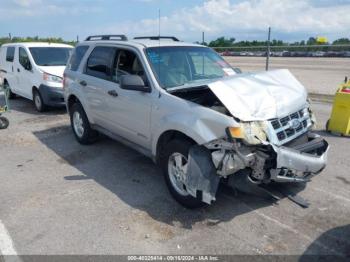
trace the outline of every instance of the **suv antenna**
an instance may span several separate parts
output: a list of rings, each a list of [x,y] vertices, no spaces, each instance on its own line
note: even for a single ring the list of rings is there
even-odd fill
[[[159,7],[158,12],[158,37],[159,35],[158,42],[159,47],[158,50],[158,69],[159,77],[159,81],[161,81],[161,74],[160,57],[160,45],[161,37],[160,39],[161,33],[161,11]]]

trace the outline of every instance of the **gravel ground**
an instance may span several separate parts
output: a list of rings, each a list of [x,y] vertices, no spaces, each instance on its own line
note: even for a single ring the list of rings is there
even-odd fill
[[[334,95],[340,83],[344,81],[345,76],[350,76],[350,58],[290,58],[270,57],[270,69],[289,69],[306,88],[310,92],[320,94]],[[265,70],[266,58],[260,57],[224,57],[232,66],[241,68],[243,72],[250,72],[262,70]]]
[[[11,124],[7,130],[0,130],[0,220],[6,228],[15,248],[19,254],[160,254],[295,254],[323,254],[350,255],[350,214],[349,139],[330,135],[322,131],[331,109],[329,104],[312,104],[321,125],[317,132],[325,135],[331,146],[328,167],[299,194],[310,201],[311,206],[305,210],[285,198],[278,202],[241,193],[235,194],[227,188],[221,188],[215,204],[198,210],[188,210],[177,204],[168,192],[159,169],[146,157],[108,138],[101,138],[95,145],[83,146],[76,142],[70,129],[68,117],[62,109],[42,114],[35,113],[31,102],[24,99],[15,99],[12,104],[13,111],[7,114]]]

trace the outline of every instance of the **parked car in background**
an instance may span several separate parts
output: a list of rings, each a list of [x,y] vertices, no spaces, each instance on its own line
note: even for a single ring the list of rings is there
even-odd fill
[[[45,43],[12,43],[2,45],[0,49],[0,71],[3,81],[4,87],[9,89],[9,98],[12,99],[17,95],[28,99],[33,100],[36,110],[42,112],[46,110],[48,106],[64,106],[63,85],[63,73],[70,54],[73,47],[65,44]]]

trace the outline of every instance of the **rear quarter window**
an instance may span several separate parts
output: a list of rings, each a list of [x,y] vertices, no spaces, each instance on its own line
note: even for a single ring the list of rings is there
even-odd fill
[[[15,61],[14,60],[15,47],[7,47],[6,54],[6,61],[11,62]]]
[[[81,61],[89,47],[90,46],[79,46],[74,49],[74,50],[71,58],[68,64],[68,69],[73,71],[77,71],[78,68],[81,62]]]
[[[88,59],[86,69],[86,74],[92,76],[106,80],[111,80],[112,67],[112,63],[114,59],[116,48],[113,47],[99,46],[94,48],[94,49],[91,53]]]

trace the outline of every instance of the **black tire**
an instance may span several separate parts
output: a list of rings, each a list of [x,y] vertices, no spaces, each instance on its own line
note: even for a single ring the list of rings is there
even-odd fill
[[[86,145],[91,144],[97,140],[98,135],[97,131],[93,130],[90,125],[89,121],[85,112],[82,106],[79,102],[77,102],[71,106],[70,111],[69,110],[70,116],[71,126],[74,134],[77,140],[80,144]],[[74,122],[73,118],[75,113],[78,113],[81,118],[82,122],[83,131],[81,135],[77,132],[75,127],[74,126]]]
[[[162,157],[160,159],[160,163],[165,179],[168,188],[171,194],[175,200],[185,207],[193,209],[196,208],[201,207],[205,205],[201,200],[190,195],[185,196],[181,194],[177,191],[172,183],[170,178],[171,174],[169,174],[168,166],[169,158],[175,153],[179,153],[188,158],[189,148],[194,145],[191,141],[183,139],[175,139],[167,143],[166,147],[162,153]]]
[[[330,132],[329,128],[329,124],[330,120],[329,118],[326,123],[326,131],[329,132]]]
[[[9,121],[6,117],[0,116],[0,129],[6,129],[9,125]]]
[[[47,106],[44,102],[40,93],[37,89],[34,89],[33,94],[33,102],[35,107],[38,112],[45,112],[47,110]]]
[[[4,84],[4,89],[7,90],[7,95],[8,99],[9,99],[11,100],[16,98],[16,94],[12,92],[10,87],[7,81],[5,81]]]

